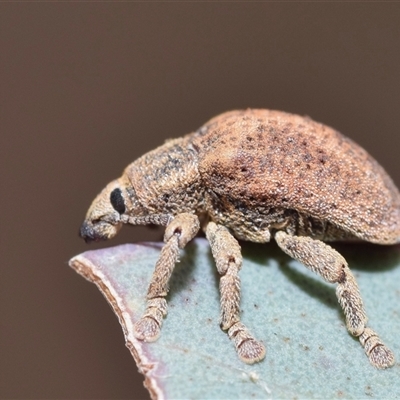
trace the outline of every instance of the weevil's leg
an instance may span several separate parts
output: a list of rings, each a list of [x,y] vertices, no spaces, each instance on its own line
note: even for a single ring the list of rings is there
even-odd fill
[[[149,342],[157,340],[159,336],[163,318],[167,313],[167,303],[165,299],[169,289],[168,283],[175,265],[178,261],[179,255],[179,250],[183,248],[197,233],[200,226],[199,221],[197,216],[189,213],[183,213],[176,216],[167,227],[165,232],[164,239],[166,243],[162,249],[153,274],[147,293],[147,304],[145,312],[141,318],[134,324],[134,334],[136,338]]]
[[[371,364],[381,369],[387,368],[395,364],[395,359],[392,351],[388,348],[384,344],[375,332],[371,329],[367,327],[359,338],[361,344],[364,348],[365,352],[370,360]]]
[[[358,337],[372,365],[378,368],[386,368],[394,364],[394,357],[392,353],[382,342],[376,334],[371,329],[366,327],[367,317],[363,305],[359,289],[354,277],[349,268],[345,259],[336,251],[331,247],[321,241],[313,239],[309,237],[302,237],[290,235],[282,231],[278,231],[275,235],[275,239],[280,248],[291,257],[299,261],[312,271],[320,275],[327,281],[331,283],[337,283],[336,294],[345,315],[347,328],[354,336]]]
[[[246,363],[252,364],[261,360],[265,357],[265,349],[263,345],[253,337],[245,325],[240,322],[240,280],[238,274],[242,264],[242,258],[240,246],[237,241],[229,232],[226,228],[213,222],[208,222],[206,229],[206,235],[211,247],[212,253],[215,260],[218,271],[221,276],[220,280],[221,324],[222,329],[228,331],[228,335],[233,341],[240,359]]]

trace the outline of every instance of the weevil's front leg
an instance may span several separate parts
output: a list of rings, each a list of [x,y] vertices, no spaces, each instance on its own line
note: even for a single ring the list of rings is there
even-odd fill
[[[263,345],[252,336],[246,326],[240,322],[240,311],[239,307],[240,299],[240,280],[238,274],[242,264],[242,258],[240,246],[237,241],[229,232],[226,228],[213,222],[208,222],[206,229],[206,235],[211,247],[212,253],[216,263],[218,271],[221,276],[220,282],[221,308],[221,328],[228,331],[228,335],[233,341],[240,359],[245,362],[251,364],[262,360],[265,356],[265,349]]]
[[[312,271],[320,275],[327,281],[331,283],[337,283],[336,294],[340,304],[344,311],[346,319],[347,328],[353,335],[358,337],[372,365],[378,368],[386,368],[394,365],[394,358],[393,354],[383,343],[374,331],[366,327],[367,317],[365,312],[357,283],[347,264],[346,260],[336,251],[331,247],[321,241],[313,239],[309,237],[301,237],[290,235],[282,231],[278,231],[275,235],[275,239],[281,249],[290,256],[299,261]]]
[[[134,330],[134,334],[136,338],[149,342],[157,340],[159,336],[163,318],[167,313],[167,303],[165,299],[169,289],[168,285],[173,269],[179,258],[179,250],[183,248],[197,233],[200,226],[199,221],[197,216],[189,213],[183,213],[176,216],[167,227],[165,232],[164,239],[166,243],[162,249],[158,260],[147,292],[147,304],[145,312],[140,320],[135,323]]]

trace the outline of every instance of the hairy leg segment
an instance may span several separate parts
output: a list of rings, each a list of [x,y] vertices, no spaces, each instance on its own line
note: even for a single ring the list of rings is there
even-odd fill
[[[176,216],[169,224],[166,229],[164,237],[165,244],[161,251],[160,256],[156,264],[154,272],[148,289],[146,310],[140,320],[135,323],[134,332],[135,337],[146,342],[152,342],[158,339],[160,332],[163,320],[167,313],[167,303],[165,298],[169,290],[168,283],[174,268],[179,258],[180,249],[183,249],[190,240],[194,238],[200,228],[200,224],[197,216],[189,213],[183,213]]]
[[[282,231],[278,231],[275,235],[275,239],[279,247],[287,254],[300,262],[312,271],[318,274],[328,282],[337,284],[336,295],[345,315],[347,328],[350,333],[358,338],[366,353],[369,358],[371,364],[380,369],[391,367],[394,363],[394,357],[392,352],[383,343],[375,332],[371,329],[366,327],[367,319],[359,289],[353,274],[350,270],[346,261],[338,252],[324,242],[307,237],[291,235]]]
[[[242,258],[240,246],[237,241],[224,226],[209,221],[206,227],[206,236],[210,244],[212,253],[215,260],[218,272],[221,276],[220,281],[221,327],[223,330],[227,331],[229,338],[233,341],[239,357],[243,362],[250,364],[257,362],[263,359],[266,353],[264,345],[253,337],[245,325],[240,320],[240,281],[238,273],[242,265]]]

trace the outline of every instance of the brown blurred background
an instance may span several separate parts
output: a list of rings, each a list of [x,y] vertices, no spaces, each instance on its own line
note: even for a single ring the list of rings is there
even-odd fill
[[[94,285],[88,283],[66,266],[69,258],[89,248],[77,237],[78,228],[92,199],[105,184],[116,177],[129,162],[170,138],[190,132],[214,115],[230,109],[251,107],[272,108],[303,114],[335,127],[361,144],[377,158],[400,186],[400,171],[397,164],[400,141],[400,5],[392,3],[167,3],[3,3],[0,7],[0,117],[1,207],[0,244],[1,248],[0,307],[0,397],[8,398],[149,398],[129,352],[124,346],[122,331],[112,311]],[[158,239],[162,233],[142,228],[125,229],[111,244]]]

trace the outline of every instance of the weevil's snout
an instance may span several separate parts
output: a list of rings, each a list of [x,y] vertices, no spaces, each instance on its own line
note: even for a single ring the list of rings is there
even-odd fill
[[[81,226],[79,233],[80,237],[84,239],[88,243],[95,241],[108,240],[115,236],[121,227],[122,225],[121,216],[125,211],[125,204],[118,180],[112,182],[96,197],[88,211],[84,221]]]
[[[105,233],[108,229],[103,228],[107,228],[106,223],[98,222],[97,224],[93,224],[90,222],[85,220],[82,224],[79,232],[79,236],[84,239],[86,243],[95,242],[108,239],[115,235],[109,236]]]
[[[87,244],[94,241],[96,242],[110,239],[116,235],[121,227],[122,223],[117,219],[111,219],[109,215],[103,217],[107,220],[97,219],[96,218],[94,222],[90,220],[86,219],[82,224],[79,232],[79,236],[84,239]]]
[[[89,242],[95,241],[94,235],[94,231],[92,227],[87,221],[84,221],[81,226],[80,230],[79,231],[79,236],[83,239],[84,239],[86,243],[91,243]]]

